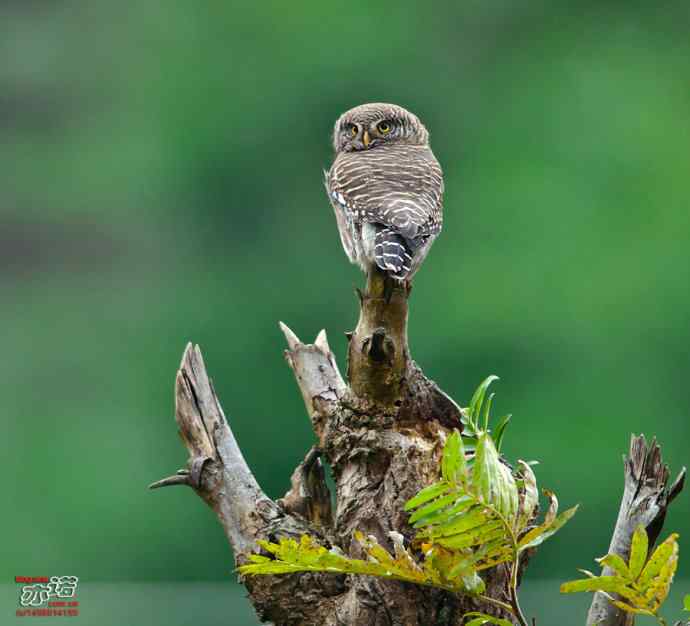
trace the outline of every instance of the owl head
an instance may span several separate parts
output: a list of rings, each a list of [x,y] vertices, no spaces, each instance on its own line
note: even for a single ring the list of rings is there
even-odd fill
[[[383,103],[368,103],[353,108],[341,115],[335,125],[333,139],[334,146],[336,153],[369,150],[394,143],[400,143],[424,145],[428,142],[428,131],[416,116],[398,105]]]

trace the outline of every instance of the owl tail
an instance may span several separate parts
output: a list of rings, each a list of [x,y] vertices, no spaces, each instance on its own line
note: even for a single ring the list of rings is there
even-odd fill
[[[412,257],[410,249],[407,243],[403,237],[389,228],[384,227],[376,232],[375,238],[374,255],[377,266],[383,270],[390,272],[396,279],[404,279],[410,271],[412,262]]]

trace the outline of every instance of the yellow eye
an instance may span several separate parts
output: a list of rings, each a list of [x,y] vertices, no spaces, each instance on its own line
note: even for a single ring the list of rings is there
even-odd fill
[[[377,130],[383,135],[387,134],[391,131],[391,127],[390,123],[384,121],[377,124]]]
[[[351,125],[350,132],[352,138],[356,137],[358,133],[358,129],[356,125]]]

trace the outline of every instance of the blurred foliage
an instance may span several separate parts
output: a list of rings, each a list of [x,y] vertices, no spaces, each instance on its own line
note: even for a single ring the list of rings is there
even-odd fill
[[[576,565],[583,545],[595,553],[605,553],[622,489],[621,455],[632,431],[657,436],[672,467],[687,463],[690,397],[689,253],[690,3],[542,2],[332,3],[138,2],[9,0],[0,5],[0,327],[4,347],[1,457],[7,469],[6,513],[0,520],[4,575],[75,574],[86,580],[227,580],[231,575],[230,549],[212,513],[188,490],[147,493],[145,485],[182,465],[186,453],[174,433],[172,392],[175,370],[186,340],[198,341],[245,456],[268,494],[280,497],[313,438],[298,390],[281,357],[280,318],[305,338],[326,327],[343,368],[346,331],[357,321],[352,287],[363,279],[342,253],[320,172],[331,160],[330,131],[337,114],[372,99],[397,102],[419,114],[431,130],[433,147],[446,172],[446,226],[414,284],[409,338],[416,361],[458,401],[467,404],[475,380],[489,370],[498,372],[519,424],[502,450],[509,457],[540,458],[542,480],[583,508],[567,534],[543,545],[528,575],[565,577]],[[681,533],[690,531],[690,506],[684,497],[674,505],[668,524]]]

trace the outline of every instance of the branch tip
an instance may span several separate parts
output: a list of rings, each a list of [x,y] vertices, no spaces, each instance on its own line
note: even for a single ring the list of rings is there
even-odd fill
[[[182,485],[191,486],[190,481],[190,477],[186,470],[179,470],[176,474],[154,482],[148,485],[148,489],[153,490],[164,487]]]
[[[184,369],[186,363],[190,362],[191,355],[194,351],[194,344],[191,342],[187,342],[181,359],[179,368],[180,370]]]
[[[318,334],[315,340],[314,345],[325,353],[328,354],[330,350],[325,329],[322,329]]]
[[[279,325],[280,329],[283,333],[287,342],[289,349],[292,350],[296,349],[301,343],[299,339],[291,329],[280,320]]]
[[[686,474],[686,467],[683,467],[679,473],[679,474],[669,489],[668,500],[669,504],[677,497],[684,487],[684,485]]]

